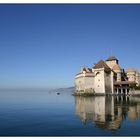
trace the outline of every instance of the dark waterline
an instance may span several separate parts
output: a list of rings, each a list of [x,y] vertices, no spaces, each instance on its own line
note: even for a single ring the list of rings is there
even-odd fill
[[[0,94],[0,136],[139,136],[140,126],[140,97],[124,97],[126,98],[118,97],[77,97],[71,96],[71,92],[63,90],[59,95],[55,92],[39,91],[35,92],[21,91],[1,91]]]

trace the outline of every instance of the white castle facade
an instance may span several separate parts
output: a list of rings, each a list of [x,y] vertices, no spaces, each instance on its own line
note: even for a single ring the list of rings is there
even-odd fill
[[[133,68],[131,66],[126,72],[124,69],[120,68],[118,59],[116,58],[117,57],[111,56],[105,61],[101,60],[91,68],[83,67],[80,71],[75,77],[75,92],[78,93],[87,93],[110,94],[125,94],[129,93],[131,88],[137,86],[139,86],[139,72]]]

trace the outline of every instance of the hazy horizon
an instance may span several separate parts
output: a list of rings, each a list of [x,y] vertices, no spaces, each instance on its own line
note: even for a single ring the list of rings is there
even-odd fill
[[[64,89],[74,88],[74,86],[70,86],[68,87],[62,87],[50,88],[52,87],[48,88],[42,87],[43,88],[35,87],[37,88],[33,87],[14,87],[8,88],[10,87],[4,88],[0,88],[0,91],[7,90],[51,90]]]

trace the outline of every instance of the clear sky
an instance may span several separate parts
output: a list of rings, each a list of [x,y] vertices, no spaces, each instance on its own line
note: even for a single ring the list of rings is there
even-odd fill
[[[48,88],[69,87],[74,85],[74,77],[76,73],[78,73],[81,66],[85,66],[92,67],[94,63],[101,59],[106,60],[110,54],[115,55],[120,61],[120,66],[126,68],[132,66],[140,70],[140,5],[93,5],[49,5],[1,5],[0,6],[0,88]]]

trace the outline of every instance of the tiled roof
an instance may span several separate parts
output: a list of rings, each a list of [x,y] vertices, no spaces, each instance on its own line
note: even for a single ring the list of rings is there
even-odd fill
[[[135,71],[134,68],[130,67],[129,69],[128,67],[128,72],[134,72]]]
[[[92,71],[92,69],[85,67],[83,67],[81,71],[81,72],[85,71],[87,73],[91,73]]]
[[[105,68],[105,70],[111,70],[109,66],[102,60],[101,60],[96,64],[94,64],[96,65],[92,68],[95,69]]]
[[[88,68],[85,70],[88,72],[92,72],[92,69]]]
[[[113,66],[113,70],[116,71],[116,70],[121,71],[121,69],[118,64],[117,64]]]
[[[119,60],[114,56],[110,56],[106,61]]]

